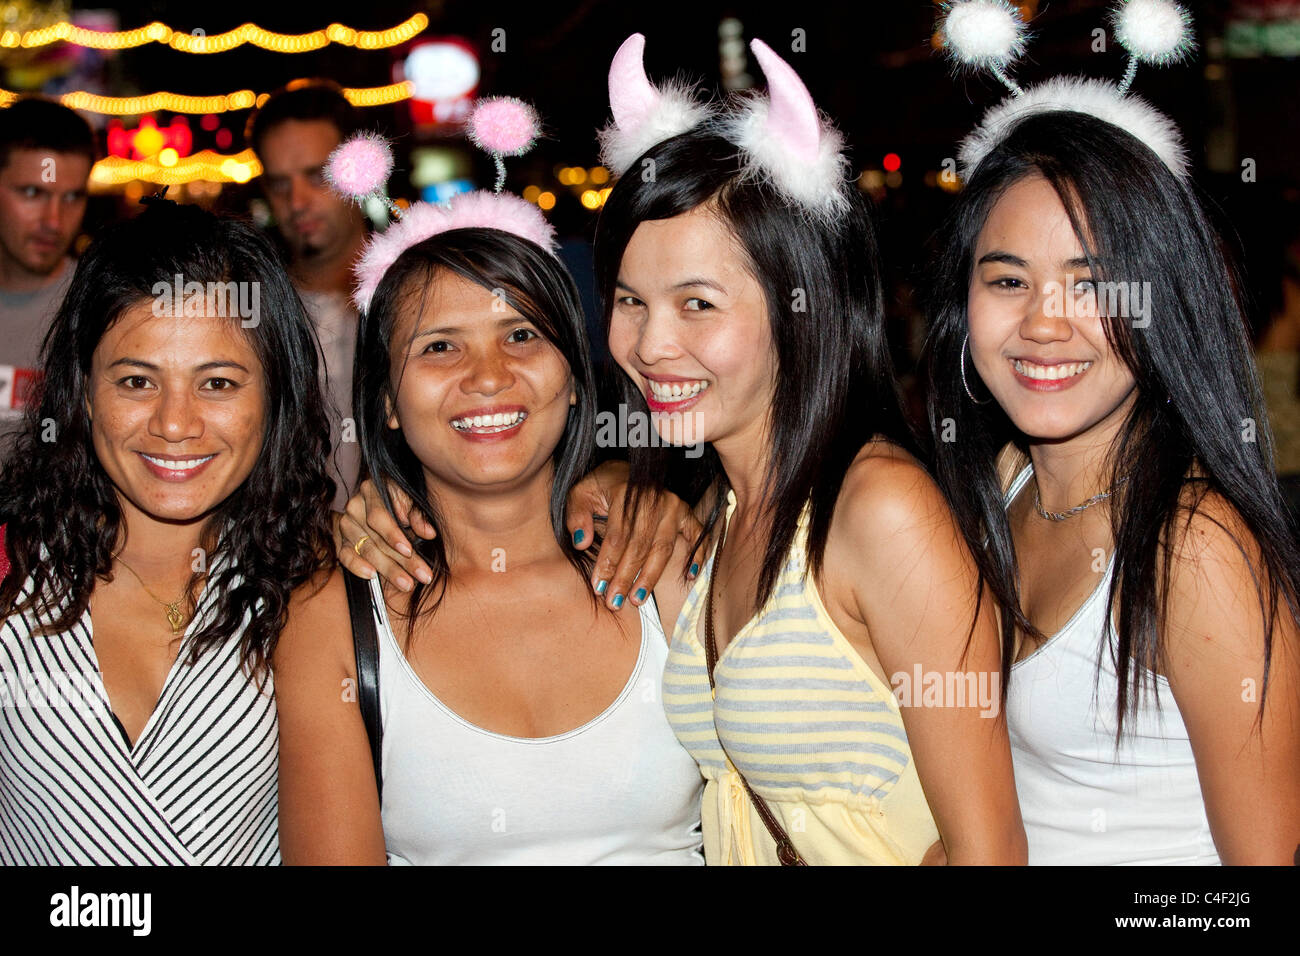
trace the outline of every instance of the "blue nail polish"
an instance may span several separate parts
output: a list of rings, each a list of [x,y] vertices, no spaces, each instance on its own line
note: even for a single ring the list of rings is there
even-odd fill
[[[699,568],[699,563],[694,561],[690,567],[689,573],[693,576],[698,574]]]
[[[624,596],[620,594],[615,596],[612,603],[613,608],[617,610],[621,608],[624,602]]]
[[[595,590],[597,594],[604,594],[607,588],[608,584],[608,580],[600,580],[597,585]]]
[[[585,535],[584,529],[578,529],[573,532],[573,543],[576,545],[581,544],[584,539]]]
[[[637,590],[635,595],[636,601],[643,601],[646,599],[648,592],[646,588],[642,587]]]

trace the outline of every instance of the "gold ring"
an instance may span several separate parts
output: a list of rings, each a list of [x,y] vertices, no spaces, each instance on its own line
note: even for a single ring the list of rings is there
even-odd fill
[[[353,547],[355,553],[359,558],[362,545],[372,536],[365,534],[355,544]]]

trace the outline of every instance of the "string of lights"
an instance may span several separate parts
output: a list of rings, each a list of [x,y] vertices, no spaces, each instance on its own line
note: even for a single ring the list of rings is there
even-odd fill
[[[192,96],[162,91],[134,97],[108,97],[81,91],[70,92],[60,97],[60,102],[74,109],[109,115],[141,115],[157,111],[191,114],[221,113],[260,106],[270,94],[264,93],[259,95],[250,90],[241,90],[232,93],[207,96]],[[410,80],[378,87],[360,88],[343,88],[343,95],[356,107],[372,107],[401,101],[412,97],[414,87]],[[0,88],[0,106],[8,105],[20,94]]]
[[[233,155],[223,155],[210,150],[203,150],[191,156],[178,158],[174,150],[163,150],[156,158],[135,160],[117,156],[109,156],[95,163],[90,175],[91,186],[111,187],[137,180],[161,184],[175,185],[201,179],[210,182],[247,182],[262,173],[262,166],[250,148]]]
[[[333,23],[323,29],[301,34],[282,34],[267,30],[251,22],[222,33],[210,36],[177,30],[159,21],[128,31],[102,31],[80,27],[66,21],[36,29],[24,31],[4,30],[0,35],[0,48],[35,48],[58,42],[65,42],[84,47],[103,50],[129,49],[151,43],[165,44],[181,52],[197,54],[221,53],[248,44],[279,53],[298,53],[318,50],[333,43],[365,50],[381,50],[404,43],[423,31],[429,23],[426,14],[418,13],[397,26],[381,31],[360,31],[342,24]]]

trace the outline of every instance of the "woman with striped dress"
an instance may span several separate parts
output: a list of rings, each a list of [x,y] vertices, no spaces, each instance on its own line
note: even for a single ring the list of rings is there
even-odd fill
[[[287,615],[290,591],[328,561],[331,483],[324,471],[329,437],[309,322],[271,246],[252,226],[163,201],[101,236],[83,257],[45,343],[43,389],[0,479],[0,513],[8,562],[0,595],[0,864],[277,864],[277,712],[267,662]],[[240,301],[257,306],[237,316],[229,306]],[[241,282],[258,296],[232,297]]]

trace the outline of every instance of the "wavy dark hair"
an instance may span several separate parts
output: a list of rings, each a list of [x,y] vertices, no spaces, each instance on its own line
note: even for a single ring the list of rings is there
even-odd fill
[[[977,239],[996,201],[1017,181],[1040,175],[1056,189],[1097,281],[1149,284],[1150,324],[1136,328],[1119,316],[1102,314],[1107,340],[1136,380],[1136,401],[1108,455],[1109,487],[1131,474],[1112,499],[1111,526],[1115,544],[1114,573],[1108,600],[1117,617],[1117,743],[1147,686],[1153,694],[1163,650],[1162,637],[1174,545],[1180,521],[1190,521],[1209,494],[1219,495],[1233,508],[1259,548],[1263,566],[1252,566],[1266,623],[1265,691],[1278,605],[1300,622],[1300,549],[1275,475],[1270,432],[1248,340],[1239,276],[1194,186],[1176,177],[1150,149],[1122,129],[1085,114],[1053,110],[1021,120],[975,170],[938,237],[926,287],[931,327],[924,364],[928,384],[927,413],[934,444],[936,476],[1003,610],[1004,672],[1009,675],[1012,626],[1037,635],[1021,611],[1018,588],[1018,568],[996,465],[997,454],[1010,441],[1025,449],[1027,442],[995,401],[976,406],[965,394],[958,371],[968,326],[967,305]],[[985,389],[968,361],[967,376],[976,395]],[[940,439],[946,424],[955,428],[956,442]],[[1242,440],[1252,422],[1257,440]]]
[[[780,407],[771,407],[771,452],[761,511],[770,521],[758,586],[759,607],[766,601],[785,562],[804,504],[811,503],[807,567],[819,574],[833,511],[844,476],[859,450],[877,434],[914,451],[915,439],[904,417],[886,336],[876,234],[869,208],[854,189],[848,197],[849,209],[832,229],[821,225],[765,182],[746,175],[736,146],[702,126],[656,144],[634,163],[632,169],[653,168],[654,176],[625,175],[616,183],[603,208],[596,232],[595,267],[608,332],[622,257],[641,222],[669,219],[710,203],[744,250],[750,272],[762,289],[772,336]],[[729,486],[717,455],[711,446],[690,467],[688,495],[699,495],[712,486],[720,489],[692,553],[696,554],[720,518]],[[660,487],[671,460],[682,451],[661,446],[630,448],[632,511],[642,493]],[[626,375],[619,375],[622,397],[630,409],[649,415],[645,398]]]
[[[499,229],[463,228],[439,233],[404,250],[384,274],[362,319],[354,369],[354,411],[365,468],[390,515],[394,513],[389,487],[400,489],[436,528],[441,522],[438,503],[427,487],[422,464],[408,444],[402,430],[387,427],[390,403],[395,403],[398,383],[390,378],[390,351],[399,317],[408,308],[420,314],[442,270],[497,293],[533,325],[564,356],[573,377],[577,401],[570,409],[566,427],[552,454],[554,473],[549,509],[554,535],[574,568],[585,580],[595,562],[590,554],[571,548],[565,523],[566,500],[573,485],[588,469],[593,451],[596,410],[596,389],[582,309],[575,283],[561,262],[536,244]],[[417,581],[408,599],[407,640],[412,638],[417,616],[438,609],[450,570],[442,535],[430,541],[417,538],[414,548],[432,569],[433,581],[427,585]]]
[[[205,589],[217,596],[205,624],[192,638],[190,663],[244,626],[240,648],[244,665],[260,682],[287,616],[291,591],[331,563],[333,551],[328,515],[334,487],[325,470],[330,431],[317,374],[317,345],[309,319],[276,253],[256,228],[244,221],[218,217],[196,207],[155,202],[136,218],[105,229],[80,260],[66,296],[46,336],[42,349],[43,380],[0,478],[0,508],[12,570],[0,586],[0,614],[33,612],[49,619],[39,632],[56,634],[70,627],[86,611],[97,580],[112,580],[114,555],[128,535],[116,489],[96,456],[86,401],[92,358],[102,337],[127,308],[155,299],[155,285],[171,286],[177,274],[186,282],[259,282],[259,321],[243,330],[262,364],[269,402],[262,450],[248,478],[205,519],[200,538],[210,575]],[[190,580],[191,615],[200,572]]]

